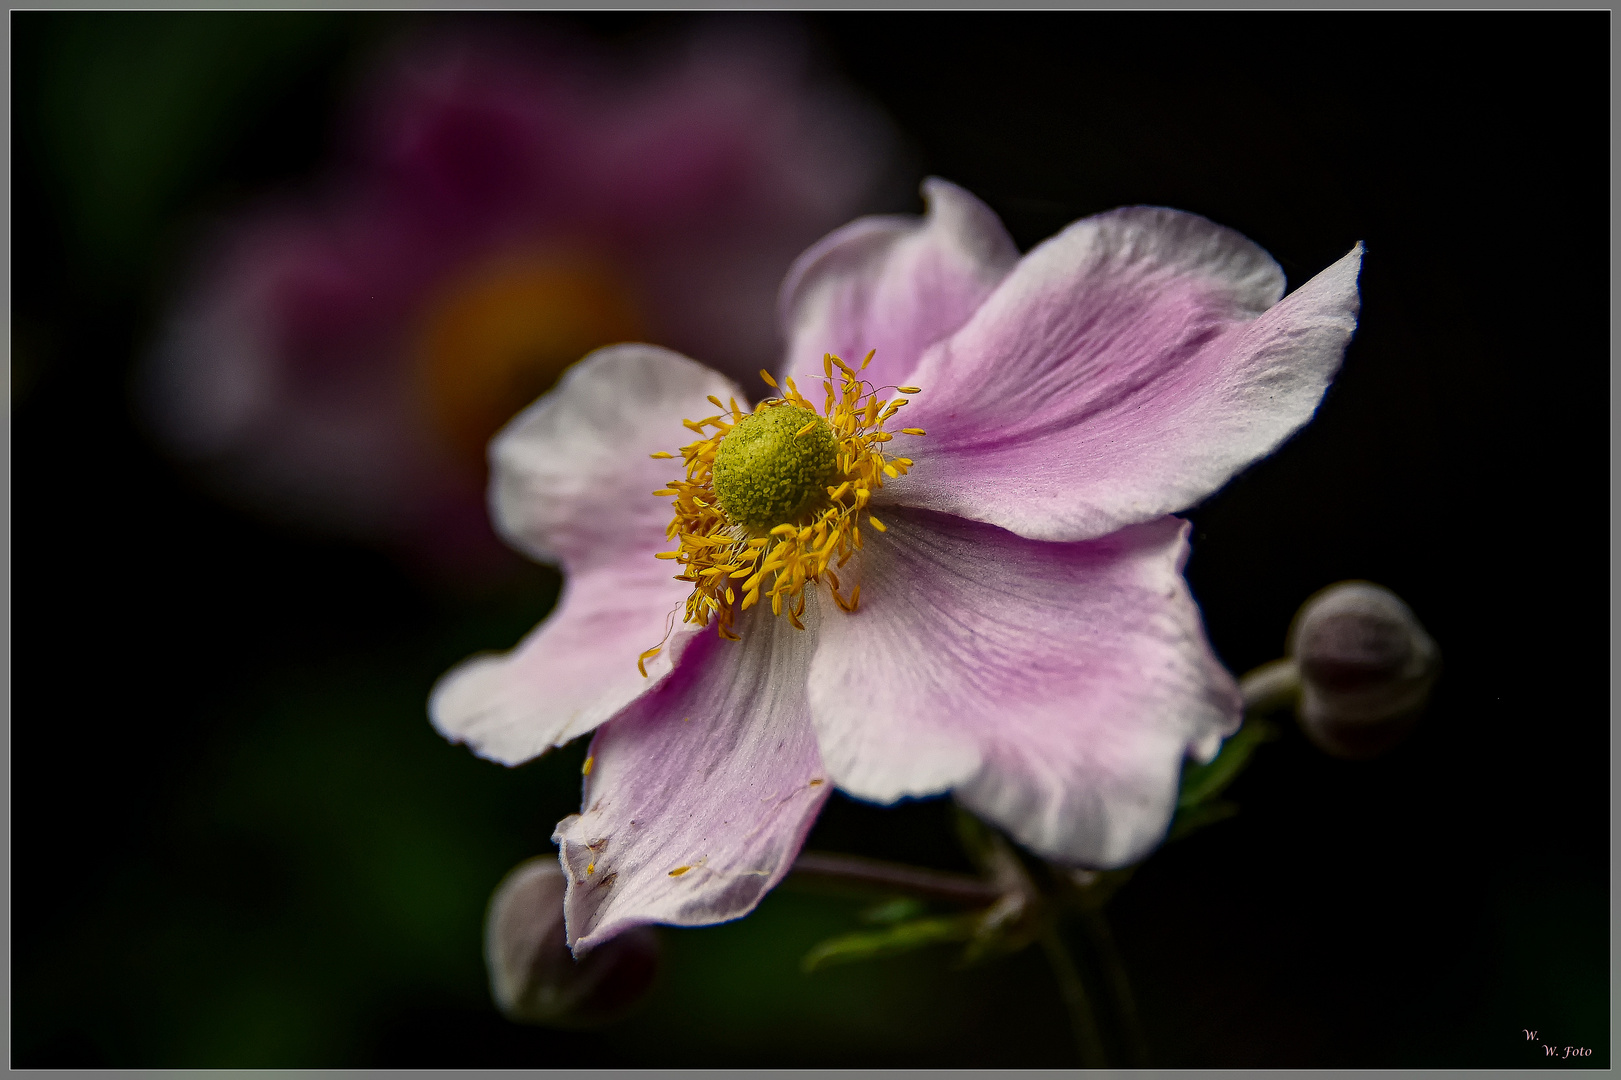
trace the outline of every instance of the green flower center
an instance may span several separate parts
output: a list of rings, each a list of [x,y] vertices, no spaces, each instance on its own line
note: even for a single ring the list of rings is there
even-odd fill
[[[827,502],[827,489],[838,474],[839,444],[826,420],[806,408],[785,404],[762,409],[743,418],[720,440],[713,463],[713,489],[720,506],[730,520],[761,534],[780,524],[793,522]]]

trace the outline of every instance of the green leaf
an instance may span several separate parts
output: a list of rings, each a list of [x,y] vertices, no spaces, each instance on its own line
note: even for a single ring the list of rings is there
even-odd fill
[[[1219,754],[1209,763],[1191,766],[1185,769],[1182,778],[1178,806],[1179,810],[1196,806],[1217,795],[1233,782],[1249,763],[1256,749],[1264,743],[1279,736],[1275,726],[1265,720],[1251,717],[1238,732],[1225,742]]]
[[[210,174],[215,162],[258,137],[254,124],[367,29],[365,22],[337,12],[227,12],[66,12],[38,25],[43,56],[37,105],[49,165],[68,207],[78,240],[87,256],[125,268],[143,265],[164,222]]]
[[[1179,839],[1193,832],[1236,815],[1240,809],[1236,804],[1223,800],[1214,800],[1179,810],[1174,819],[1167,837],[1167,841]]]
[[[912,897],[898,897],[883,902],[865,910],[859,916],[862,921],[871,924],[893,924],[920,917],[926,913],[926,905]]]
[[[803,959],[802,968],[808,973],[833,965],[865,961],[901,954],[932,945],[967,941],[973,939],[981,917],[979,913],[934,917],[903,922],[880,930],[856,932],[827,939],[814,946]]]

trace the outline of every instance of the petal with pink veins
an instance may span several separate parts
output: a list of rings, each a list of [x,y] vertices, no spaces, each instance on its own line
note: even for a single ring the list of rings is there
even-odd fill
[[[601,729],[593,741],[581,812],[561,821],[554,835],[569,882],[565,908],[569,940],[578,955],[631,926],[655,922],[692,927],[743,917],[786,875],[830,789],[810,722],[804,687],[816,629],[816,604],[807,605],[805,632],[758,606],[735,623],[743,641],[734,643],[706,633],[692,644],[672,677]]]
[[[916,460],[912,473],[882,491],[882,501],[926,507],[1000,525],[1029,538],[1064,541],[1086,540],[1196,504],[1309,421],[1337,369],[1356,324],[1361,245],[1282,301],[1283,273],[1264,251],[1237,233],[1181,211],[1139,207],[1114,211],[1079,221],[1026,256],[960,332],[928,351],[912,378],[922,388],[903,420],[928,432],[925,439],[898,437],[893,450]]]
[[[519,763],[595,728],[667,676],[696,628],[679,622],[691,584],[675,580],[676,565],[654,557],[671,546],[665,535],[670,503],[651,494],[681,472],[680,460],[650,459],[652,450],[674,450],[693,436],[680,422],[716,413],[706,394],[726,398],[739,393],[731,382],[683,356],[649,346],[624,344],[595,352],[568,370],[557,388],[517,417],[492,443],[491,513],[507,540],[536,558],[564,561],[569,574],[556,611],[510,653],[473,657],[442,677],[429,699],[429,714],[436,728],[452,741],[465,742],[479,755],[508,764]],[[638,669],[638,655],[664,641],[664,649]]]
[[[1025,539],[994,526],[920,510],[895,508],[883,517],[889,531],[866,539],[859,569],[863,597],[855,615],[828,614],[811,668],[809,697],[819,744],[831,776],[843,791],[881,803],[954,789],[960,801],[1044,857],[1097,868],[1123,865],[1143,855],[1162,838],[1175,805],[1181,763],[1186,756],[1208,757],[1238,725],[1242,708],[1236,686],[1207,645],[1197,607],[1180,572],[1188,551],[1186,522],[1167,517],[1088,542],[1059,544]]]
[[[904,384],[926,348],[962,327],[1018,261],[1018,252],[994,212],[962,188],[933,177],[922,185],[928,212],[923,218],[904,215],[864,217],[828,235],[796,260],[782,286],[779,312],[790,349],[780,373],[802,379],[823,374],[823,354],[831,352],[856,367],[869,350],[877,350],[864,376],[876,386]]]

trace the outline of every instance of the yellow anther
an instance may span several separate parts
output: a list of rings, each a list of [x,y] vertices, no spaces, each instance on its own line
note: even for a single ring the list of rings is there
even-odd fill
[[[780,386],[767,370],[761,380],[780,392],[745,415],[735,402],[709,398],[722,415],[684,422],[701,437],[680,449],[686,479],[669,482],[659,497],[672,497],[673,518],[667,533],[679,550],[657,554],[678,564],[677,580],[692,584],[685,606],[686,621],[703,626],[715,619],[719,636],[735,641],[734,616],[768,597],[774,614],[786,614],[792,626],[803,628],[809,588],[827,585],[840,609],[855,612],[861,590],[855,582],[847,600],[837,573],[863,545],[862,526],[881,534],[887,527],[873,515],[859,522],[875,492],[889,479],[904,476],[912,460],[888,457],[882,449],[894,436],[883,425],[907,400],[884,401],[838,354],[824,353],[820,412],[787,375]],[[793,464],[814,442],[821,464],[805,469]],[[637,662],[645,675],[645,659],[658,653],[652,649]],[[874,358],[870,350],[859,365],[863,370]]]
[[[585,761],[582,767],[582,776],[590,776],[595,761],[594,756],[588,756]]]
[[[897,388],[898,392],[905,394],[917,394],[922,392],[921,388],[909,386],[899,386]]]
[[[668,872],[668,876],[675,877],[679,877],[692,869],[691,865],[682,865]]]
[[[656,459],[671,459],[676,455],[663,451],[650,453],[649,457]]]
[[[901,429],[903,433],[914,436],[922,436],[926,435],[926,430],[919,428],[904,428]]]

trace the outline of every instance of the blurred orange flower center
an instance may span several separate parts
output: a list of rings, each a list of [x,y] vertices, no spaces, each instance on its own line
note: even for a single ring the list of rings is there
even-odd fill
[[[609,344],[642,338],[642,324],[626,283],[605,261],[582,254],[553,252],[502,259],[454,280],[429,307],[421,345],[423,388],[434,425],[457,456],[481,468],[489,438],[518,412],[554,384],[561,371],[593,349]]]

